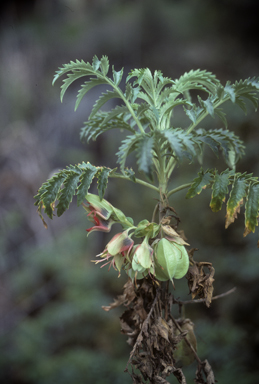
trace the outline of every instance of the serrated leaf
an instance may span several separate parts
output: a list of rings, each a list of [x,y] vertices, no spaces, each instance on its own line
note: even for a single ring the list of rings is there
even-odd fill
[[[44,187],[45,191],[42,195],[40,200],[42,200],[45,208],[44,211],[48,216],[48,217],[52,219],[53,217],[53,209],[52,205],[56,200],[62,184],[66,176],[63,172],[64,171],[61,171],[57,173],[50,179],[45,183],[44,182]]]
[[[104,76],[106,76],[109,70],[109,60],[107,56],[102,56],[102,57],[100,61],[100,66],[101,72],[102,72]]]
[[[126,123],[122,117],[116,117],[112,119],[105,124],[103,124],[103,122],[106,116],[106,113],[100,112],[97,114],[92,118],[83,124],[86,124],[81,129],[80,135],[80,139],[83,141],[87,140],[88,143],[91,139],[94,140],[100,135],[105,132],[112,129],[118,129],[127,130],[133,133],[135,133],[135,131],[127,122]]]
[[[90,81],[87,81],[83,84],[78,92],[76,101],[75,106],[75,112],[86,93],[94,87],[98,85],[104,84],[107,82],[102,79],[95,78],[91,78]]]
[[[212,102],[210,98],[209,98],[205,100],[202,100],[198,95],[198,99],[201,105],[204,106],[204,107],[211,116],[214,117],[214,107]]]
[[[186,114],[189,118],[194,124],[196,123],[197,119],[201,114],[203,110],[203,108],[197,107],[194,105],[193,105],[192,109],[188,109],[184,108]]]
[[[80,184],[77,190],[77,206],[79,206],[84,201],[85,197],[87,194],[90,187],[92,181],[98,170],[99,169],[89,163],[85,164],[83,162],[82,173],[80,177]]]
[[[138,142],[137,147],[137,154],[138,162],[137,160],[139,170],[145,173],[149,180],[152,180],[152,173],[153,157],[154,137],[143,136]]]
[[[255,232],[255,227],[258,226],[259,203],[259,184],[257,183],[255,184],[251,184],[249,188],[248,195],[246,199],[245,210],[245,228],[243,236],[247,236],[250,232]]]
[[[227,94],[232,102],[235,103],[236,96],[234,88],[230,85],[230,82],[227,82],[226,86],[224,88],[225,93]]]
[[[101,62],[96,55],[93,57],[92,66],[95,71],[97,71],[99,69]]]
[[[102,93],[102,94],[99,98],[95,103],[91,112],[89,119],[93,118],[94,116],[104,104],[108,101],[113,98],[120,98],[120,96],[117,91],[108,91],[104,93]]]
[[[134,172],[132,168],[128,169],[130,168],[126,168],[124,172],[126,176],[128,176],[130,179],[131,180],[134,182],[136,182],[135,172]]]
[[[187,199],[192,198],[196,195],[201,193],[201,191],[210,185],[213,179],[213,174],[212,176],[211,170],[207,170],[204,174],[204,172],[201,168],[201,170],[198,174],[198,178],[197,176],[193,181],[192,184],[187,193],[186,196]]]
[[[212,196],[210,204],[210,206],[213,212],[216,212],[222,209],[222,204],[225,200],[226,193],[227,195],[228,193],[228,186],[230,183],[229,177],[233,174],[232,171],[226,170],[220,174],[216,172],[213,185],[212,188]]]
[[[85,76],[85,71],[78,71],[74,73],[72,73],[67,75],[67,78],[63,80],[63,85],[62,83],[60,97],[61,102],[63,101],[64,95],[68,87],[75,81],[80,78]],[[95,86],[91,84],[91,87]]]
[[[122,141],[122,145],[119,147],[119,151],[115,154],[118,156],[118,160],[117,161],[120,165],[122,171],[124,174],[125,163],[128,155],[136,148],[136,144],[137,144],[140,139],[141,141],[142,135],[140,134],[137,134],[128,136],[127,137],[126,139]]]
[[[214,109],[215,114],[220,118],[224,125],[227,130],[228,123],[227,125],[226,113],[223,112],[221,108],[218,108]]]
[[[127,106],[116,106],[115,108],[108,112],[106,112],[106,115],[102,123],[102,125],[104,125],[110,121],[112,119],[122,114],[128,113],[128,109]]]
[[[97,189],[98,187],[98,193],[101,200],[103,199],[105,191],[107,187],[108,179],[109,175],[112,170],[110,168],[102,167],[101,168],[98,172],[97,179],[98,177]]]
[[[161,131],[157,131],[156,134],[157,136],[162,138],[163,142],[167,143],[167,145],[179,161],[182,161],[184,157],[187,157],[191,161],[194,154],[195,156],[196,152],[194,145],[195,144],[192,139],[192,135],[188,135],[185,131],[179,128],[177,129],[168,129]]]
[[[113,77],[114,83],[118,86],[120,83],[122,79],[123,73],[123,68],[119,71],[115,71],[114,67],[112,67]]]
[[[240,178],[236,178],[233,184],[229,197],[227,204],[226,211],[226,215],[225,228],[228,228],[229,225],[234,222],[234,221],[237,217],[237,214],[240,213],[240,207],[241,207],[243,203],[243,199],[246,195],[247,183],[246,179],[242,177],[238,177]]]
[[[60,217],[65,211],[69,206],[75,194],[75,190],[76,190],[80,175],[80,171],[79,171],[75,169],[75,171],[69,171],[65,180],[64,181],[64,186],[61,190],[58,196],[59,204],[58,202],[57,209],[57,216]]]
[[[174,89],[175,89],[182,93],[187,90],[195,89],[202,90],[203,90],[209,93],[215,93],[219,84],[219,81],[217,80],[215,75],[210,72],[203,70],[197,69],[199,70],[192,70],[188,72],[183,75],[177,80],[174,81]]]

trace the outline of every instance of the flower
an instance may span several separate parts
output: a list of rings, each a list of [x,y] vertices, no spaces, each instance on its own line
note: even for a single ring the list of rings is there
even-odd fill
[[[113,207],[109,202],[104,199],[101,200],[99,196],[97,195],[92,194],[88,193],[85,197],[87,201],[89,204],[89,206],[85,206],[86,210],[91,212],[93,211],[104,220],[108,220],[112,214],[113,212]]]
[[[109,254],[113,256],[118,255],[116,254],[120,253],[127,251],[130,252],[130,251],[133,246],[134,242],[128,235],[128,230],[124,231],[124,232],[116,234],[110,241],[107,245],[106,248]]]
[[[94,262],[97,264],[106,260],[108,261],[100,267],[110,264],[109,269],[112,265],[114,269],[119,269],[119,277],[120,273],[122,267],[126,260],[134,244],[134,242],[128,234],[128,230],[124,231],[124,232],[116,234],[110,241],[106,246],[105,250],[100,254],[96,256],[102,258]]]
[[[113,212],[113,206],[104,199],[101,200],[99,196],[91,194],[86,195],[86,199],[89,205],[83,204],[84,208],[88,213],[89,220],[96,224],[92,227],[86,230],[87,232],[98,231],[106,232],[110,232],[111,226],[115,221],[110,218]]]
[[[97,231],[106,232],[110,232],[111,227],[114,222],[113,220],[105,220],[100,217],[98,217],[98,213],[94,210],[92,210],[88,215],[89,219],[94,222],[95,222],[96,225],[85,230],[88,232]]]

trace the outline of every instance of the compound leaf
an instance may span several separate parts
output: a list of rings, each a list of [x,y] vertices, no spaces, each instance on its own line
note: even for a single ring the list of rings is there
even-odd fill
[[[249,188],[248,195],[246,199],[245,210],[245,224],[244,237],[248,235],[249,233],[254,232],[255,232],[255,228],[258,224],[259,204],[259,183],[251,183]]]
[[[234,173],[233,172],[228,170],[229,169],[226,170],[220,174],[217,173],[217,170],[216,172],[213,185],[212,188],[212,196],[210,204],[210,206],[213,212],[216,212],[222,209],[222,204],[225,200],[226,193],[227,195],[228,193],[228,185],[230,184],[229,177]]]
[[[127,137],[126,139],[122,141],[122,145],[119,147],[119,151],[115,154],[118,156],[118,160],[117,161],[120,165],[122,171],[124,174],[125,163],[128,155],[136,148],[136,144],[137,144],[140,139],[141,141],[142,135],[140,134],[137,134],[128,136]]]
[[[86,194],[87,194],[90,187],[92,181],[96,174],[98,170],[98,168],[94,166],[89,163],[85,163],[83,162],[80,168],[81,168],[82,172],[80,178],[80,184],[77,190],[77,206],[78,206],[84,201]]]
[[[108,101],[113,98],[120,98],[120,97],[117,91],[108,91],[104,93],[102,93],[102,94],[99,98],[95,103],[92,110],[90,115],[89,118],[90,119],[95,115],[104,104]]]
[[[237,217],[237,214],[240,213],[240,207],[241,207],[243,203],[243,199],[246,195],[247,183],[246,179],[242,176],[235,178],[229,197],[227,204],[226,211],[226,215],[225,228],[228,228],[229,225],[234,222],[234,221]]]
[[[109,175],[112,170],[111,169],[106,167],[102,167],[98,172],[97,176],[98,180],[97,186],[100,199],[102,200],[106,189],[107,187],[108,179]]]
[[[71,167],[71,165],[69,169],[66,173],[66,177],[63,183],[65,185],[64,186],[60,191],[57,198],[58,198],[59,202],[57,206],[57,216],[60,217],[65,211],[69,206],[72,200],[79,181],[81,171],[75,167]]]
[[[153,157],[154,137],[152,136],[150,137],[146,136],[142,136],[142,138],[138,141],[137,146],[137,154],[139,171],[143,171],[150,181],[151,179],[152,181],[152,171]]]
[[[102,79],[95,78],[91,78],[90,81],[87,81],[83,84],[78,92],[76,101],[75,106],[75,111],[76,111],[82,99],[89,90],[98,85],[104,84],[107,82]],[[84,74],[83,76],[85,76]]]
[[[35,204],[39,206],[42,201],[43,204],[45,213],[52,219],[53,217],[54,203],[56,200],[60,189],[66,176],[63,172],[64,171],[59,171],[61,172],[56,173],[53,177],[46,181],[39,190],[37,195],[35,197],[37,200]]]
[[[212,176],[211,170],[207,170],[204,174],[204,172],[201,168],[201,170],[198,174],[198,178],[197,176],[193,181],[191,186],[188,191],[186,195],[186,198],[192,198],[196,195],[201,193],[202,190],[208,187],[211,183],[213,179],[213,174]]]

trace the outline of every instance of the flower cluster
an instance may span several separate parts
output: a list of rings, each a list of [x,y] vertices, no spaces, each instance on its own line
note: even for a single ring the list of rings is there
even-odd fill
[[[108,243],[103,252],[98,255],[99,259],[94,262],[97,263],[104,262],[103,266],[108,265],[119,271],[119,277],[123,268],[131,279],[142,279],[148,274],[155,277],[159,280],[164,281],[178,279],[184,276],[187,272],[189,265],[189,259],[188,254],[184,246],[185,242],[178,233],[169,226],[164,223],[159,224],[151,223],[147,220],[142,220],[136,227],[131,218],[125,216],[123,212],[113,206],[104,199],[101,200],[97,195],[89,194],[85,197],[89,205],[83,205],[88,214],[88,217],[95,225],[87,230],[87,232],[98,231],[109,232],[113,223],[120,223],[125,231],[116,234]],[[135,244],[132,238],[133,234],[135,238],[142,238],[141,244]]]

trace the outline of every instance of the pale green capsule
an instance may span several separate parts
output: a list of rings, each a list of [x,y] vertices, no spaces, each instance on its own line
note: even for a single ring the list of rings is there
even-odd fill
[[[185,276],[189,268],[189,257],[187,252],[184,246],[182,245],[175,244],[174,246],[179,249],[178,254],[178,262],[176,270],[174,277],[176,279],[180,279]]]
[[[188,254],[184,246],[175,243],[163,238],[154,246],[155,252],[155,275],[158,280],[164,281],[171,280],[174,278],[179,279],[183,277],[187,273],[189,265],[189,259]]]

